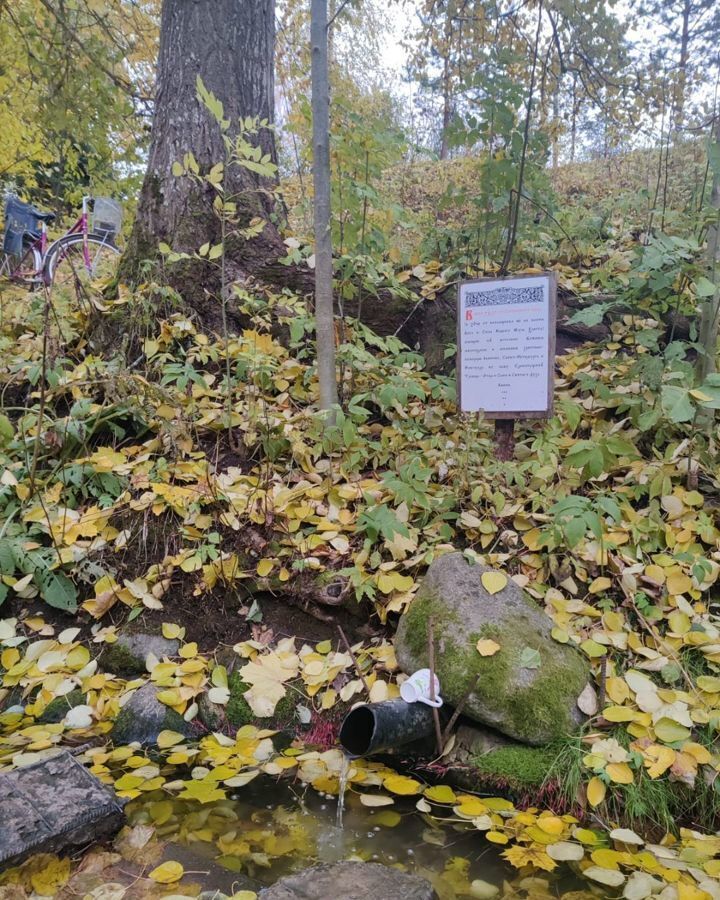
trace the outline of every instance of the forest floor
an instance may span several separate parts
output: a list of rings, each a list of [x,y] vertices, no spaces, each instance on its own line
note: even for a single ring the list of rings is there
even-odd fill
[[[473,830],[500,853],[508,870],[497,890],[509,896],[720,898],[719,782],[720,624],[716,615],[720,546],[716,423],[720,386],[689,384],[690,356],[667,331],[662,310],[692,306],[697,285],[690,279],[677,291],[677,254],[626,240],[604,251],[590,268],[557,267],[562,287],[581,297],[611,285],[631,307],[608,318],[610,338],[557,357],[554,418],[519,425],[515,460],[496,460],[491,424],[457,412],[454,379],[425,371],[422,358],[393,338],[379,337],[347,320],[339,353],[344,411],[334,428],[323,429],[316,412],[310,317],[302,300],[258,287],[245,305],[252,326],[225,343],[179,311],[157,324],[147,317],[157,286],[76,309],[60,298],[2,288],[0,327],[0,603],[0,768],[16,768],[65,746],[129,803],[129,824],[116,842],[76,859],[38,857],[0,875],[0,899],[40,896],[112,898],[198,896],[200,888],[175,859],[161,864],[164,840],[209,844],[221,859],[249,872],[274,856],[313,855],[294,820],[264,828],[229,827],[230,797],[255,779],[270,778],[336,795],[343,761],[333,744],[339,713],[353,702],[399,696],[391,633],[433,558],[452,549],[503,571],[532,595],[553,621],[554,640],[576,644],[589,660],[604,704],[583,733],[558,750],[559,806],[519,808],[508,797],[478,796],[373,762],[355,761],[349,773],[350,791],[360,806],[393,808],[411,800],[430,828]],[[195,720],[201,695],[227,708],[236,676],[242,681],[247,724],[186,737],[168,729],[155,750],[113,745],[107,736],[123,704],[147,680],[163,690],[159,699],[188,722]],[[104,669],[103,656],[128,626],[159,630],[182,643],[178,658],[151,661],[147,673],[126,679]],[[439,897],[485,896],[460,859],[435,876]],[[88,325],[101,317],[139,351],[135,363],[88,343]],[[58,722],[40,721],[49,704],[79,688],[85,702]],[[414,277],[434,284],[438,268],[429,266]],[[230,396],[222,379],[228,357],[234,383]],[[589,886],[566,888],[570,871]],[[351,640],[352,656],[339,635],[338,622]],[[272,743],[279,724],[287,739]]]

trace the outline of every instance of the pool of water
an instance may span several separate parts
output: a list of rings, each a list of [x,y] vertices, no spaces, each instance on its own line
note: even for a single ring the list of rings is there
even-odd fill
[[[391,807],[368,808],[352,790],[346,792],[342,827],[338,827],[338,799],[298,784],[259,778],[240,790],[235,797],[203,805],[170,798],[160,791],[132,801],[126,811],[131,825],[155,825],[157,837],[166,842],[164,858],[179,861],[205,889],[230,893],[241,888],[257,890],[273,883],[286,874],[317,863],[352,859],[377,862],[421,875],[433,883],[441,900],[461,898],[555,896],[583,886],[568,871],[547,879],[524,879],[500,857],[502,848],[490,844],[479,832],[449,825],[443,827],[415,809],[414,800],[400,800]]]

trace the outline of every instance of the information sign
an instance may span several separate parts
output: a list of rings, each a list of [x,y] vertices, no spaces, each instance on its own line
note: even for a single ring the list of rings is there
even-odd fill
[[[552,415],[555,336],[555,315],[557,284],[555,273],[477,279],[460,283],[458,298],[458,361],[457,376],[460,407],[462,411],[481,411],[490,419],[542,418]]]

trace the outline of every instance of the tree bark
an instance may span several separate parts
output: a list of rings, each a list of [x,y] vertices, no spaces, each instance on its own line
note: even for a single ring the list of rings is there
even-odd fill
[[[156,99],[147,172],[143,184],[132,234],[121,266],[121,279],[136,283],[142,260],[156,258],[159,242],[167,243],[173,250],[191,253],[207,242],[214,245],[221,241],[221,222],[211,206],[216,193],[210,185],[190,177],[172,175],[172,165],[192,152],[202,175],[227,156],[219,125],[197,96],[197,77],[223,103],[224,117],[232,122],[227,133],[231,139],[238,134],[238,119],[254,115],[272,122],[274,115],[275,0],[163,0]],[[274,207],[273,182],[232,164],[226,168],[224,183],[225,197],[236,194],[238,226],[243,228],[255,215],[268,219]],[[211,307],[217,308],[218,270],[202,260],[168,265],[167,279],[184,297],[205,319]],[[230,273],[255,274],[284,251],[277,227],[268,221],[260,235],[246,241],[238,237],[226,247]],[[275,159],[274,135],[265,127],[256,139],[263,152]]]
[[[335,346],[332,243],[330,218],[331,210],[328,49],[327,0],[311,0],[311,48],[314,208],[315,253],[315,304],[316,350],[320,397],[320,408],[328,413],[327,422],[333,422],[331,410],[338,402],[335,363]]]
[[[701,384],[709,374],[717,372],[717,346],[720,323],[720,175],[714,163],[710,206],[716,215],[708,227],[706,257],[707,277],[715,286],[715,291],[711,296],[704,298],[700,304],[699,342],[702,348],[697,361],[697,379]],[[716,161],[720,156],[720,117],[713,127],[714,156]]]
[[[683,8],[680,53],[678,69],[678,77],[676,82],[673,123],[675,130],[679,132],[683,128],[687,83],[687,72],[689,57],[690,19],[692,0],[685,0]]]

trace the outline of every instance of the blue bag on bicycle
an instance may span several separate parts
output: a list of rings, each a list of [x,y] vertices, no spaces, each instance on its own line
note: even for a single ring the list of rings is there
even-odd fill
[[[21,256],[23,251],[23,241],[26,234],[33,238],[38,236],[36,210],[30,205],[22,202],[16,197],[12,196],[7,199],[5,207],[5,228],[3,244],[3,249],[5,253],[16,256]]]

